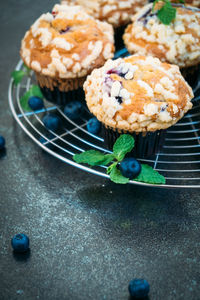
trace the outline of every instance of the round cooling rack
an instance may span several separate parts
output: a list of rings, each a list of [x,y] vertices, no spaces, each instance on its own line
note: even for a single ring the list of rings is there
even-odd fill
[[[31,76],[23,78],[22,82],[16,86],[13,83],[13,79],[10,81],[8,94],[9,98],[9,104],[13,115],[15,119],[28,136],[44,150],[50,154],[66,163],[85,171],[104,177],[109,178],[106,172],[106,167],[101,166],[91,168],[85,165],[79,164],[73,161],[73,155],[91,149],[98,150],[109,153],[105,148],[103,138],[99,135],[95,135],[88,132],[86,128],[87,120],[92,117],[86,106],[83,115],[78,121],[74,121],[68,118],[63,112],[63,108],[52,104],[44,99],[45,109],[34,112],[24,112],[20,104],[20,97],[29,89],[31,84],[36,83],[33,72]],[[175,125],[168,129],[164,145],[162,151],[156,155],[146,159],[140,159],[141,162],[148,164],[165,176],[166,180],[166,185],[153,185],[134,181],[130,181],[131,184],[135,184],[143,186],[153,186],[165,188],[200,188],[200,75],[193,89],[195,96],[193,100],[193,108]],[[43,115],[51,111],[60,116],[63,125],[59,132],[54,132],[47,130],[42,121]],[[127,56],[126,48],[116,52],[115,58]],[[16,70],[22,69],[23,65],[22,60],[17,65]],[[40,136],[46,139],[45,143],[40,143]]]

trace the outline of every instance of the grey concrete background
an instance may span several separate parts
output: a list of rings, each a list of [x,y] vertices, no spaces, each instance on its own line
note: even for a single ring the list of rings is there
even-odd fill
[[[5,136],[7,143],[6,154],[0,158],[0,300],[19,300],[113,299],[128,299],[128,281],[136,277],[145,277],[151,285],[150,300],[200,300],[200,242],[199,238],[200,220],[200,201],[199,191],[183,190],[170,191],[153,188],[142,188],[135,186],[122,186],[113,184],[107,180],[88,174],[65,164],[44,153],[25,135],[12,118],[8,105],[7,93],[10,74],[19,60],[20,41],[27,29],[41,13],[50,10],[55,1],[10,0],[1,2],[1,28],[0,75],[0,134]],[[11,236],[19,232],[24,232],[30,237],[31,251],[26,256],[13,255],[10,243]]]

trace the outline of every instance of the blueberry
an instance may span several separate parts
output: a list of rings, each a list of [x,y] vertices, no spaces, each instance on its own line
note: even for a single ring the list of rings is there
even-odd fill
[[[45,115],[42,120],[46,128],[52,131],[57,131],[61,124],[61,121],[59,117],[56,114],[50,113],[46,115]]]
[[[68,32],[71,28],[70,26],[67,26],[66,29],[60,31],[60,34],[63,34]]]
[[[126,178],[132,179],[137,177],[141,171],[141,164],[134,158],[125,158],[120,164],[119,168],[123,176],[128,177]]]
[[[149,283],[144,279],[133,279],[135,280],[131,280],[128,287],[130,295],[136,299],[142,299],[148,296],[148,295],[150,288]]]
[[[5,138],[2,136],[0,136],[0,150],[4,149],[5,145]]]
[[[17,234],[12,238],[11,243],[12,246],[14,251],[17,252],[26,252],[29,248],[29,239],[27,235],[23,234]]]
[[[123,101],[122,100],[122,97],[118,96],[117,95],[116,99],[120,105]]]
[[[82,115],[83,111],[83,107],[81,103],[82,102],[76,101],[72,101],[70,102],[65,106],[64,111],[65,114],[68,118],[73,119],[71,120],[77,119]]]
[[[44,106],[43,99],[42,99],[39,97],[33,96],[29,98],[28,103],[29,107],[33,110],[36,111],[34,110],[39,110],[43,108]]]
[[[95,134],[99,133],[99,132],[101,128],[101,123],[96,119],[98,118],[94,117],[90,119],[87,123],[87,128],[88,132],[93,133],[91,134]]]

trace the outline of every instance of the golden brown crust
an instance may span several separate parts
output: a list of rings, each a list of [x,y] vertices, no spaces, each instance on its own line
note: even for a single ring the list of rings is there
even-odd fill
[[[147,0],[120,0],[122,1],[116,0],[64,0],[60,3],[65,3],[69,5],[81,5],[89,14],[102,21],[105,21],[111,24],[116,28],[127,24],[131,21],[131,16],[134,14],[148,2]]]
[[[192,107],[191,100],[193,96],[192,90],[181,75],[178,66],[162,63],[157,58],[134,55],[123,59],[118,59],[114,61],[109,60],[102,68],[93,70],[93,71],[84,84],[84,88],[86,96],[86,101],[90,111],[106,126],[132,132],[140,132],[153,131],[167,128],[175,123]]]
[[[91,72],[94,68],[102,66],[106,60],[113,57],[114,49],[113,27],[107,23],[96,20],[87,14],[79,7],[74,7],[63,5],[55,5],[51,14],[50,13],[44,14],[37,20],[26,34],[22,42],[20,54],[25,64],[36,72],[48,77],[59,78],[80,78],[85,76]]]
[[[175,64],[182,68],[196,65],[200,63],[200,10],[189,7],[177,7],[176,19],[169,24],[171,25],[165,25],[161,23],[156,14],[156,11],[152,13],[152,4],[149,4],[142,9],[139,13],[134,16],[133,23],[128,26],[123,37],[126,46],[130,53],[138,53],[144,55],[151,55],[157,57],[163,61]],[[156,10],[163,4],[157,3]]]

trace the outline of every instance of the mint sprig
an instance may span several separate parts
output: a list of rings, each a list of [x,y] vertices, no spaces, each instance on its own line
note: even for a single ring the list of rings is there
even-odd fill
[[[18,85],[20,83],[24,76],[29,76],[30,72],[30,69],[25,65],[23,65],[23,69],[21,70],[14,70],[11,74],[11,78],[12,76],[15,85]]]
[[[74,155],[73,159],[78,163],[86,163],[92,166],[99,165],[106,165],[110,163],[114,158],[114,155],[112,154],[104,154],[99,151],[93,150],[89,150],[84,152],[83,153]]]
[[[145,164],[142,164],[141,166],[142,168],[140,173],[135,180],[136,181],[148,183],[157,184],[165,184],[166,180],[165,180],[164,176],[163,176],[156,171],[150,166]]]
[[[129,179],[123,176],[118,168],[118,164],[122,161],[127,153],[131,152],[134,147],[135,142],[133,137],[128,134],[122,134],[116,141],[113,147],[113,153],[109,154],[105,154],[99,151],[94,150],[90,150],[83,152],[80,154],[75,154],[73,157],[74,161],[78,163],[84,163],[88,164],[92,166],[98,166],[102,165],[104,166],[109,165],[107,168],[107,172],[110,176],[111,181],[120,184],[125,184],[129,182]],[[142,164],[141,173],[134,179],[137,181],[154,184],[164,184],[166,181],[164,177],[151,167],[145,164]]]
[[[161,22],[165,25],[169,25],[176,17],[176,8],[172,6],[170,0],[155,0],[153,3],[153,5],[152,12],[153,10],[154,12],[156,3],[161,2],[159,1],[164,2],[164,5],[158,10],[157,15],[157,16]],[[184,3],[186,1],[182,0],[179,0],[180,3]]]
[[[116,159],[119,161],[123,160],[123,159],[127,153],[129,153],[134,147],[135,142],[133,137],[131,135],[123,134],[117,139],[113,147],[113,153]]]
[[[31,110],[28,104],[28,99],[33,96],[34,96],[38,97],[43,98],[42,92],[41,91],[39,87],[40,86],[34,85],[32,85],[28,91],[20,98],[20,104],[23,110],[25,111],[29,111]]]

